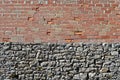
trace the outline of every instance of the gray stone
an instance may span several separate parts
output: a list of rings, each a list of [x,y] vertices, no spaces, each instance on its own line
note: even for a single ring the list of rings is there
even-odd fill
[[[42,61],[41,66],[46,67],[48,66],[49,62],[43,62]]]
[[[97,60],[97,58],[101,58],[101,55],[96,55],[94,56]]]
[[[65,48],[67,48],[67,49],[72,46],[72,43],[68,43],[70,44],[66,44]]]
[[[10,79],[3,79],[6,80],[12,80]]]
[[[55,75],[53,78],[53,80],[59,80],[60,76],[61,75]]]
[[[89,73],[89,77],[94,77],[96,73]]]
[[[12,74],[12,77],[15,77],[15,80],[61,80],[88,80],[86,79],[93,80],[105,80],[109,79],[113,80],[113,79],[117,80],[118,79],[119,80],[120,65],[119,54],[119,45],[117,44],[111,44],[113,45],[107,43],[103,44],[84,44],[86,43],[79,45],[81,44],[75,43],[77,44],[72,43],[68,44],[54,44],[48,43],[50,44],[45,43],[31,44],[19,44],[21,45],[16,44],[12,44],[8,43],[9,44],[0,43],[1,50],[0,53],[0,80],[9,79],[11,76]],[[18,74],[19,75],[14,75],[14,74]],[[112,75],[112,79],[111,77]]]
[[[108,68],[103,68],[99,71],[102,73],[106,73],[108,70]]]
[[[79,80],[80,78],[80,74],[77,74],[73,76],[73,79],[78,79]]]
[[[116,56],[118,56],[119,52],[118,54],[118,51],[113,51],[112,50],[111,55]]]
[[[49,63],[48,66],[53,67],[57,64],[56,63],[55,61],[49,61],[51,62],[47,62]]]
[[[80,73],[80,79],[83,80],[87,80],[87,76],[88,78],[87,73]]]

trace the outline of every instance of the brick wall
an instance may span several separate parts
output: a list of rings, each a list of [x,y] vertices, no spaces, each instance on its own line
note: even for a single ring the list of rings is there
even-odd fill
[[[3,42],[32,42],[30,43],[37,42],[77,42],[84,41],[82,42],[95,41],[100,41],[104,42],[105,41],[109,42],[120,41],[120,25],[120,7],[119,5],[120,1],[118,0],[0,0],[0,36],[0,41]]]

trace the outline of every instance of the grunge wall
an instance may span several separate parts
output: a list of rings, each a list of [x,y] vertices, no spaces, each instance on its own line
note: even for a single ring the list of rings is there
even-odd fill
[[[87,42],[91,41],[95,42],[99,41],[104,42],[113,42],[120,41],[120,14],[120,7],[119,5],[120,1],[118,0],[0,0],[0,42],[22,42],[29,43],[50,42],[81,42],[79,41]]]

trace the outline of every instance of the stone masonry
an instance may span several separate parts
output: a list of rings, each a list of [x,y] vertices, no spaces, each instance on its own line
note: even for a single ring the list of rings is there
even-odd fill
[[[0,0],[0,58],[0,80],[120,80],[120,0]]]
[[[39,43],[33,44],[13,43],[0,43],[0,80],[120,80],[120,43],[72,43],[66,44],[68,43]]]

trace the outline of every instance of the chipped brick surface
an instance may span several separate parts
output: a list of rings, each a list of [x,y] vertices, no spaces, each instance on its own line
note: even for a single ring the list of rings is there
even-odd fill
[[[82,42],[95,41],[100,41],[104,42],[105,41],[109,42],[120,41],[120,24],[119,20],[120,16],[120,11],[119,13],[120,7],[119,5],[120,1],[118,0],[0,0],[0,36],[0,41],[3,42],[30,42],[32,43],[37,41],[38,42],[77,42],[84,41]]]

